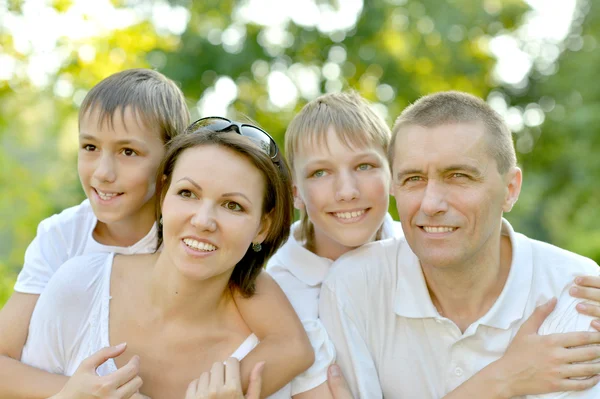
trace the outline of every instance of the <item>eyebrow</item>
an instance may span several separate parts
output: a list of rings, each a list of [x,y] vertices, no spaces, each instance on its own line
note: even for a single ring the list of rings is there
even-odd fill
[[[468,172],[477,177],[481,176],[481,171],[477,168],[473,166],[466,164],[455,164],[447,167],[441,170],[439,174],[446,174],[450,172],[462,170]],[[396,175],[397,179],[407,175],[418,174],[425,174],[423,170],[414,168],[412,169],[407,169],[399,171]]]
[[[230,193],[226,193],[222,194],[222,197],[231,197],[240,196],[242,197],[251,204],[252,202],[246,195],[240,192],[228,192]],[[176,182],[182,182],[180,181],[185,180],[189,182],[194,186],[200,191],[203,191],[201,186],[188,177],[184,177],[180,179]]]
[[[367,151],[369,152],[364,152],[358,153],[349,157],[350,160],[355,161],[364,160],[362,159],[373,157],[378,157],[378,155],[376,151]],[[330,158],[329,158],[323,157],[325,158],[319,158],[309,159],[309,163],[308,161],[306,165],[310,165],[317,164],[317,165],[330,163],[332,162]]]
[[[115,142],[115,144],[120,145],[132,145],[132,144],[143,147],[146,146],[144,142],[140,140],[130,139],[123,139]],[[87,134],[80,134],[78,139],[83,140],[98,141],[97,137]]]

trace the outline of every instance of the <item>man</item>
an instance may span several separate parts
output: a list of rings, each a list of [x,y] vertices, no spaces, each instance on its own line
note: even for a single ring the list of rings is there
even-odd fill
[[[540,304],[554,297],[559,298],[556,308],[540,327],[539,334],[590,330],[591,317],[578,314],[574,307],[581,301],[569,296],[568,289],[577,275],[598,275],[600,270],[593,261],[516,233],[502,215],[513,207],[521,190],[522,173],[517,166],[511,133],[501,118],[482,99],[460,92],[443,92],[424,97],[406,109],[396,121],[389,155],[393,179],[393,192],[406,238],[372,243],[357,250],[362,253],[350,262],[340,262],[321,289],[320,316],[337,348],[339,365],[356,398],[441,398],[488,365],[501,357],[521,326]],[[600,384],[586,391],[563,394],[581,398],[600,398]],[[599,370],[582,365],[581,375],[598,374]]]

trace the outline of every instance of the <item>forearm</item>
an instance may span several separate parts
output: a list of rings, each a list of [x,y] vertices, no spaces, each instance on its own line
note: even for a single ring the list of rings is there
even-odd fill
[[[24,364],[16,360],[6,356],[0,356],[0,397],[4,399],[44,399],[54,395],[60,391],[68,378],[64,376],[49,373],[44,371]]]
[[[260,340],[260,344],[241,361],[241,376],[244,389],[247,388],[251,371],[257,362],[265,361],[265,365],[262,375],[262,385],[261,396],[266,397],[278,390],[311,365],[314,361],[314,355],[312,347],[303,326],[285,295],[276,282],[267,273],[261,273],[256,283],[256,294],[250,298],[235,297],[235,301],[242,316],[248,326]]]
[[[240,365],[242,385],[245,392],[247,388],[250,380],[250,374],[255,364],[261,361],[266,361],[264,369],[262,373],[262,382],[261,397],[266,397],[276,392],[309,367],[314,360],[314,354],[310,345],[306,345],[305,339],[291,338],[286,338],[274,336],[263,339],[241,362]]]

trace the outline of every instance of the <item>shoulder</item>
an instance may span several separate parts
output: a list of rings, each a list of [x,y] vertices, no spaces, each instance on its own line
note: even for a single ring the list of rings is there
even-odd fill
[[[69,307],[85,301],[86,297],[92,298],[100,288],[108,277],[107,272],[111,266],[114,254],[110,253],[91,253],[84,255],[78,256],[71,258],[62,265],[51,278],[46,289],[41,295],[40,300],[44,301],[48,297],[58,301]]]
[[[585,257],[558,247],[551,244],[531,239],[521,234],[517,234],[518,245],[526,244],[530,247],[532,260],[534,268],[534,272],[540,275],[544,275],[551,280],[564,281],[571,283],[573,278],[578,275],[587,274],[591,274],[596,275],[600,274],[600,269],[594,261]]]
[[[89,200],[86,199],[79,205],[68,208],[57,214],[51,216],[42,221],[38,226],[38,238],[42,237],[57,238],[61,237],[67,240],[81,240],[83,234],[95,226],[97,220],[89,203]]]
[[[398,276],[398,269],[403,252],[410,250],[404,238],[390,238],[390,239],[378,241],[367,244],[348,253],[336,261],[335,266],[323,284],[323,286],[332,291],[345,291],[349,293],[356,293],[360,292],[368,295],[387,286],[394,287]]]

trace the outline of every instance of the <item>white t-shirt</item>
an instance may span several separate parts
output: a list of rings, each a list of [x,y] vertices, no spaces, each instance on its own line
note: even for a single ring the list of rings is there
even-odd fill
[[[109,317],[110,281],[114,253],[93,253],[70,259],[57,271],[39,298],[31,319],[28,338],[21,357],[22,362],[49,372],[68,376],[72,376],[83,360],[104,347],[110,346],[109,337]],[[242,360],[259,342],[255,335],[251,334],[231,356]],[[117,370],[113,359],[109,359],[97,369],[98,375],[106,375]]]
[[[569,296],[568,290],[577,275],[600,275],[600,268],[591,260],[548,244],[533,240],[514,232],[509,223],[504,219],[501,233],[510,237],[513,251],[511,269],[505,285],[496,302],[486,314],[467,328],[464,333],[450,320],[440,315],[431,301],[419,261],[403,238],[371,243],[359,248],[351,260],[343,260],[323,284],[320,299],[320,313],[324,324],[335,345],[338,362],[356,398],[371,399],[384,398],[441,398],[486,366],[502,356],[522,324],[533,312],[536,306],[554,297],[558,298],[557,307],[541,326],[539,333],[544,334],[577,331],[593,331],[590,325],[591,317],[577,313],[575,306],[582,301]],[[547,394],[538,397],[551,398],[600,398],[600,384],[586,391]]]
[[[323,325],[319,319],[318,303],[321,285],[332,268],[342,261],[347,262],[352,262],[355,250],[346,253],[335,261],[321,257],[306,249],[303,244],[297,240],[296,235],[300,222],[296,222],[292,225],[289,239],[273,256],[268,262],[266,270],[275,279],[287,296],[303,324],[315,353],[315,361],[311,367],[292,381],[289,388],[291,396],[310,390],[324,383],[327,379],[327,370],[329,366],[335,359],[335,349]],[[404,236],[400,222],[394,222],[389,214],[384,218],[382,233],[382,239]]]
[[[93,231],[98,221],[92,210],[89,200],[86,199],[79,205],[67,209],[42,221],[38,226],[37,235],[26,250],[24,264],[15,284],[14,291],[31,294],[41,294],[52,276],[68,259],[84,254],[96,252],[113,252],[121,254],[152,253],[155,249],[157,242],[157,229],[155,224],[145,237],[130,247],[123,247],[109,246],[98,243],[93,237]]]

